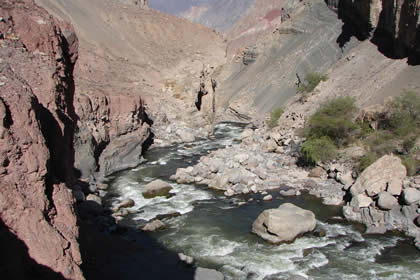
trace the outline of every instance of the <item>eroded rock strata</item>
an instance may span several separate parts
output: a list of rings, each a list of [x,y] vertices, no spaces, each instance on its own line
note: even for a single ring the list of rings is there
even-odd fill
[[[36,263],[50,268],[67,279],[84,279],[80,269],[81,257],[77,241],[78,231],[73,205],[74,199],[69,187],[74,181],[72,165],[74,161],[73,140],[75,115],[73,105],[74,86],[72,73],[77,57],[78,42],[71,26],[54,20],[46,11],[36,6],[32,0],[17,1],[5,0],[0,3],[1,62],[0,113],[0,153],[1,157],[0,180],[0,217],[11,233],[23,242],[27,248],[28,254]],[[22,271],[34,269],[30,267],[22,267]]]

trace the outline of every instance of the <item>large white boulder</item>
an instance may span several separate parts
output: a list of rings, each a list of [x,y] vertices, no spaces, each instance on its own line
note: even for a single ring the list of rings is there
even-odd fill
[[[295,240],[295,238],[307,232],[313,231],[316,226],[316,221],[314,213],[296,206],[290,203],[286,203],[275,209],[269,209],[262,212],[252,225],[252,232],[258,235],[270,243],[277,244],[284,242],[291,242]]]
[[[371,197],[376,195],[386,190],[389,183],[392,183],[398,180],[402,180],[406,175],[406,168],[402,163],[400,158],[396,156],[392,155],[385,155],[364,170],[357,180],[353,185],[350,190],[351,194],[354,196],[364,193]]]

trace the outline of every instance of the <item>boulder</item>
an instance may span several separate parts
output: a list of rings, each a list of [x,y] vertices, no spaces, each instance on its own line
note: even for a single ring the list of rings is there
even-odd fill
[[[253,130],[248,128],[249,129],[246,129],[241,133],[240,138],[242,140],[246,138],[252,137],[254,133],[254,131]]]
[[[252,232],[258,235],[270,243],[277,244],[284,242],[291,242],[295,240],[295,238],[307,232],[313,231],[316,226],[316,222],[315,215],[311,211],[300,208],[290,203],[286,203],[275,209],[269,209],[262,212],[252,225]]]
[[[93,201],[100,205],[102,205],[102,201],[100,197],[96,195],[92,194],[89,194],[86,198],[87,201]]]
[[[265,201],[269,201],[273,199],[272,195],[267,195],[263,197],[264,202]]]
[[[223,161],[222,161],[218,159],[214,159],[216,160],[212,160],[209,166],[209,168],[212,173],[216,173],[220,170],[222,170],[224,165]]]
[[[159,179],[154,181],[153,181],[148,184],[144,186],[143,196],[146,198],[152,198],[158,196],[166,196],[172,188],[170,184],[166,182]]]
[[[400,158],[396,156],[392,155],[385,155],[376,161],[362,172],[362,173],[351,188],[350,190],[352,195],[355,196],[359,194],[366,193],[371,197],[376,195],[386,190],[388,183],[392,180],[402,180],[406,175],[406,168],[402,163]]]
[[[230,182],[232,184],[237,184],[241,182],[243,178],[243,175],[240,169],[234,169],[227,174],[228,178],[228,182]]]
[[[235,195],[235,192],[230,188],[228,189],[224,192],[224,194],[225,196],[230,197]]]
[[[189,265],[192,265],[194,263],[194,259],[190,256],[186,255],[182,253],[178,253],[178,256],[181,261]]]
[[[387,190],[387,192],[393,195],[399,196],[401,194],[402,188],[402,180],[396,178],[392,178],[388,183]]]
[[[126,199],[124,200],[119,204],[118,208],[130,208],[134,206],[135,204],[134,200],[130,199]]]
[[[407,188],[403,190],[403,194],[404,202],[408,205],[409,205],[420,202],[420,191],[414,188]]]
[[[194,279],[195,280],[224,280],[224,276],[221,272],[211,269],[204,268],[198,267],[195,272]]]
[[[165,225],[162,221],[158,220],[155,220],[151,222],[146,224],[142,229],[143,231],[147,231],[152,232],[164,227],[165,227]]]
[[[359,194],[355,196],[351,199],[350,206],[354,208],[358,208],[369,207],[369,206],[373,201],[371,198],[363,194]]]
[[[190,132],[186,129],[179,129],[176,131],[176,135],[180,138],[182,142],[187,143],[195,141],[195,136]]]
[[[266,148],[265,148],[267,152],[275,152],[278,146],[276,142],[274,140],[270,139],[266,142],[266,145],[265,143]]]
[[[326,174],[324,169],[321,167],[316,167],[314,168],[310,171],[310,172],[308,176],[311,177],[317,178],[321,178],[324,174]]]
[[[109,188],[108,184],[101,183],[97,183],[96,185],[99,190],[104,190],[104,191],[108,189]]]
[[[378,197],[377,205],[382,209],[386,210],[390,210],[391,209],[396,205],[398,204],[398,200],[391,194],[388,192],[381,192]]]
[[[348,190],[353,183],[354,181],[352,176],[352,172],[349,172],[345,173],[337,173],[336,180],[337,178],[337,181],[344,185],[344,189]]]
[[[281,195],[286,197],[295,196],[297,195],[297,191],[293,189],[288,189],[290,190],[281,190],[280,193]]]

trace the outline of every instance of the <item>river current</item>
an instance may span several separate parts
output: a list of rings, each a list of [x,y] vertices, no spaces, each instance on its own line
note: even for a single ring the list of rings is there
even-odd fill
[[[227,199],[223,194],[199,185],[178,184],[168,180],[175,173],[177,168],[193,165],[204,155],[213,150],[239,143],[239,136],[244,126],[232,123],[221,123],[216,126],[215,132],[216,140],[203,139],[189,144],[181,144],[168,147],[151,149],[145,156],[147,162],[134,169],[121,172],[109,177],[110,191],[105,201],[110,207],[115,206],[123,199],[130,198],[135,201],[135,207],[131,208],[129,216],[121,222],[131,227],[139,227],[157,216],[178,213],[182,215],[163,218],[168,227],[150,235],[166,248],[175,252],[181,252],[194,258],[198,266],[217,269],[225,275],[225,279],[315,279],[420,279],[420,253],[404,237],[397,235],[362,235],[359,226],[346,223],[332,223],[329,218],[342,215],[340,207],[324,206],[319,199],[305,194],[298,197],[281,197],[277,191],[270,192],[275,198],[271,201],[263,201],[259,195],[244,195]],[[287,201],[316,213],[318,230],[324,231],[325,235],[309,234],[297,239],[293,244],[269,245],[251,232],[252,223],[263,210],[277,207]],[[151,199],[143,199],[142,192],[144,185],[156,179],[160,179],[170,182],[173,188],[171,197],[159,197]],[[252,196],[254,201],[248,202]]]

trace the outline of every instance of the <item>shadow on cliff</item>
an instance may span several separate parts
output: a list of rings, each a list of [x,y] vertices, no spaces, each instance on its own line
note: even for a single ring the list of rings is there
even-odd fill
[[[186,265],[180,261],[177,254],[164,248],[153,239],[145,233],[133,229],[123,228],[118,228],[117,232],[112,234],[107,234],[98,230],[94,224],[88,221],[83,221],[80,225],[80,235],[79,242],[82,255],[83,263],[81,267],[86,279],[93,280],[119,279],[123,280],[142,279],[194,279],[194,268]]]
[[[414,17],[409,16],[410,12],[409,1],[405,1],[401,8],[401,20],[399,21],[398,34],[393,34],[389,31],[390,19],[390,15],[395,14],[393,10],[394,6],[383,2],[383,5],[375,31],[368,21],[362,19],[365,17],[345,1],[339,1],[337,10],[338,16],[343,22],[342,32],[336,41],[342,50],[352,37],[356,37],[358,40],[363,41],[368,39],[377,46],[378,51],[390,59],[402,59],[407,58],[408,65],[420,65],[420,54],[416,48],[419,49],[420,44],[419,40],[412,42],[413,46],[409,47],[404,42],[409,33],[415,31],[415,38],[420,38],[420,29],[416,29],[417,22]],[[371,14],[369,5],[364,12],[365,15]],[[328,6],[330,1],[325,0]]]
[[[38,280],[66,280],[61,274],[56,272],[45,266],[39,264],[30,257],[28,253],[28,249],[24,243],[8,230],[2,220],[0,220],[0,273],[1,279],[14,280],[21,280],[25,279]]]

